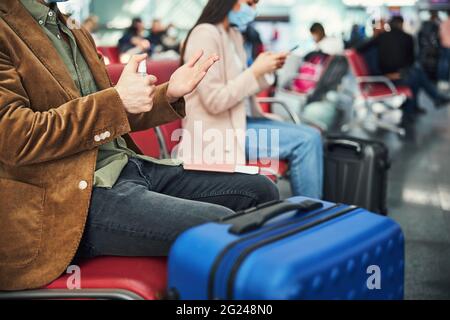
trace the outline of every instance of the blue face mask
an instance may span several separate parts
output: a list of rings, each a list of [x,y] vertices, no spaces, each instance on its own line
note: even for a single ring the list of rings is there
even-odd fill
[[[242,3],[239,11],[232,11],[228,14],[229,24],[235,26],[242,32],[246,31],[248,25],[256,19],[257,14],[256,10],[252,8],[252,7],[245,3]]]

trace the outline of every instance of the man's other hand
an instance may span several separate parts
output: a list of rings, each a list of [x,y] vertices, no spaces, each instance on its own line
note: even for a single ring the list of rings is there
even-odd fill
[[[170,103],[175,102],[186,95],[194,91],[206,75],[210,68],[219,60],[219,56],[214,54],[205,61],[200,63],[200,59],[204,56],[203,50],[199,50],[190,61],[175,71],[170,80],[167,93],[167,97]]]

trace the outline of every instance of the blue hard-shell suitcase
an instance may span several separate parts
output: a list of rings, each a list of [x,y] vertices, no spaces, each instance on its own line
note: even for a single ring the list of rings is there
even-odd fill
[[[248,300],[347,299],[369,300],[404,299],[404,238],[400,227],[392,220],[357,207],[330,203],[298,197],[290,200],[267,204],[226,218],[218,222],[201,225],[182,234],[172,248],[169,258],[169,291],[171,296],[184,300],[225,299]]]

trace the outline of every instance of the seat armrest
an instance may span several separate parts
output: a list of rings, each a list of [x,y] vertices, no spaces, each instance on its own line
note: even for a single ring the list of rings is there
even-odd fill
[[[71,300],[135,300],[143,300],[145,299],[128,290],[112,289],[79,289],[75,290],[63,289],[42,289],[40,290],[30,290],[15,292],[0,292],[0,299],[3,300]]]
[[[292,121],[296,124],[301,124],[302,122],[299,115],[298,115],[290,109],[288,105],[282,100],[275,98],[258,98],[256,102],[261,103],[276,104],[282,107],[288,114]]]
[[[383,76],[364,76],[362,77],[358,77],[356,78],[358,83],[361,84],[367,84],[380,83],[386,85],[386,87],[390,90],[392,95],[398,95],[398,92],[396,87],[392,81],[388,78]]]
[[[293,122],[295,124],[299,125],[303,123],[312,126],[316,128],[323,133],[324,132],[328,130],[327,126],[322,123],[320,123],[316,121],[312,121],[304,118],[300,116],[291,110],[287,104],[282,100],[275,98],[259,98],[258,97],[257,102],[262,103],[277,104],[279,105],[286,111]]]
[[[170,157],[170,155],[168,149],[168,145],[163,133],[160,127],[156,127],[155,129],[155,133],[157,137],[158,141],[160,147],[161,159],[169,159]]]

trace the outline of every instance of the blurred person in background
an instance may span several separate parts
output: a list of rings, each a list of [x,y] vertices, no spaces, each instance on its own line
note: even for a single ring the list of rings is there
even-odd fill
[[[152,46],[151,53],[158,53],[165,52],[171,50],[179,52],[179,48],[180,44],[177,38],[178,32],[175,26],[172,24],[166,25],[165,27],[160,19],[153,19],[151,27],[150,34],[148,38]]]
[[[450,10],[447,10],[447,19],[441,23],[439,31],[440,40],[441,44],[441,52],[438,69],[438,81],[439,79],[438,87],[442,90],[449,90],[450,88],[449,82],[450,76]]]
[[[441,22],[439,16],[439,12],[435,10],[429,12],[430,18],[422,23],[418,34],[419,60],[420,64],[431,81],[438,81],[439,79],[440,68],[446,69],[448,67],[440,65],[442,63],[447,63],[444,61],[440,61],[441,53],[440,26]],[[449,74],[449,71],[447,71],[447,78]]]
[[[150,41],[144,37],[145,35],[145,26],[141,18],[133,18],[132,22],[130,27],[126,29],[125,33],[119,41],[118,46],[121,57],[121,62],[127,62],[132,55],[146,53],[150,53],[151,45]]]
[[[82,27],[91,34],[91,35],[96,43],[98,44],[98,39],[96,35],[99,29],[99,20],[98,16],[92,15],[87,18],[86,18],[82,24]]]
[[[345,44],[346,48],[352,48],[364,42],[365,38],[365,27],[357,24],[354,24],[352,27],[350,36],[349,40]]]
[[[408,86],[413,91],[413,97],[407,101],[404,106],[405,115],[404,120],[411,120],[414,114],[419,114],[427,112],[418,106],[417,99],[420,90],[423,89],[434,101],[436,107],[441,106],[445,104],[449,101],[448,97],[440,93],[420,66],[415,63],[415,44],[412,36],[403,31],[403,26],[404,20],[402,16],[395,16],[389,21],[390,31],[382,33],[357,48],[359,52],[364,53],[374,48],[377,50],[378,62],[378,66],[381,74],[387,77],[396,84]]]
[[[178,53],[180,52],[180,42],[178,38],[179,34],[179,31],[177,27],[173,24],[169,24],[167,30],[165,37],[163,39],[164,50],[167,51],[174,51]]]
[[[344,53],[344,44],[343,40],[333,37],[328,37],[322,24],[318,23],[314,23],[310,28],[310,32],[316,45],[316,50],[329,55],[340,55]]]
[[[372,22],[372,30],[373,34],[372,37],[375,37],[386,31],[386,23],[385,19],[381,19],[383,18],[379,19],[373,19]]]
[[[382,75],[382,73],[379,66],[378,49],[376,46],[371,46],[362,53],[366,62],[371,75]],[[383,18],[378,20],[374,19],[372,21],[372,27],[373,35],[371,39],[373,39],[377,37],[386,31],[386,23]],[[365,43],[365,40],[354,47],[357,49]]]
[[[163,39],[166,35],[169,27],[164,27],[160,19],[154,19],[151,25],[150,34],[148,38],[152,46],[152,53],[157,52],[161,52],[165,51],[164,45],[163,43]]]
[[[231,130],[233,141],[226,140],[214,145],[226,159],[210,159],[209,145],[198,143],[190,146],[188,140],[183,138],[178,148],[179,156],[188,163],[195,162],[195,156],[199,155],[204,162],[223,161],[227,164],[245,165],[247,158],[252,163],[262,158],[268,158],[288,160],[290,165],[290,177],[293,193],[314,198],[321,198],[323,179],[323,147],[320,132],[310,127],[286,123],[263,113],[256,99],[256,94],[270,87],[275,81],[274,73],[282,68],[289,53],[280,53],[266,52],[259,55],[251,66],[247,68],[247,58],[241,32],[245,31],[250,23],[255,20],[257,0],[209,0],[199,19],[189,33],[182,51],[182,61],[190,60],[198,49],[203,48],[206,53],[217,52],[222,58],[210,71],[202,84],[191,95],[187,96],[187,116],[183,123],[184,130],[193,138],[198,140],[197,126],[201,123],[203,140],[205,132],[213,130],[221,137],[228,137]],[[270,138],[272,132],[279,132],[279,144],[272,145]],[[262,138],[255,141],[249,139],[251,132]],[[268,141],[262,141],[265,134]]]

